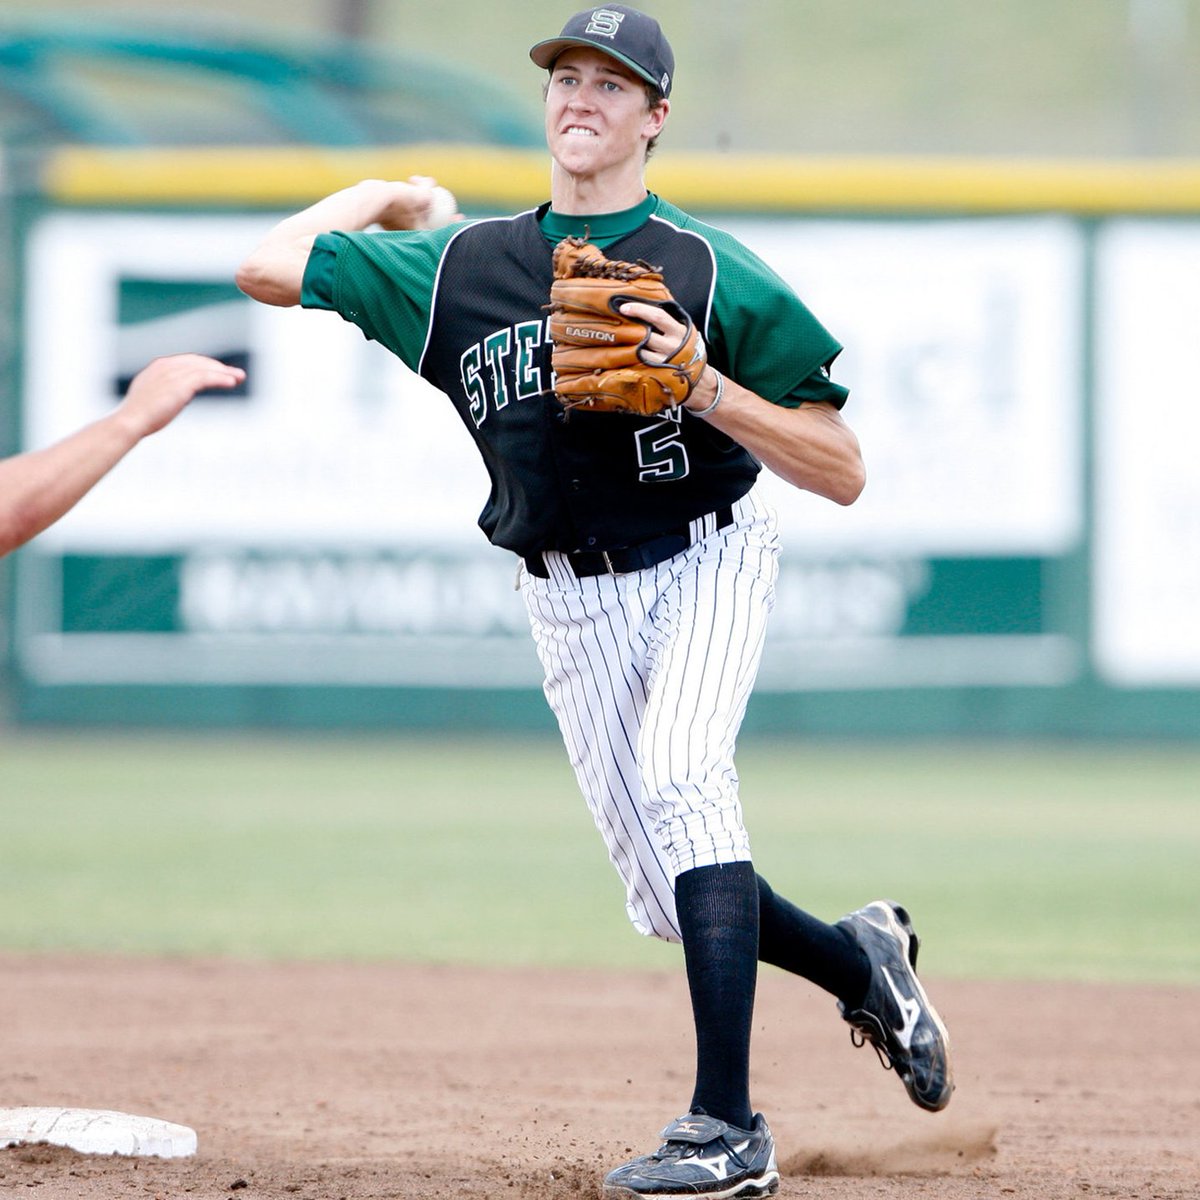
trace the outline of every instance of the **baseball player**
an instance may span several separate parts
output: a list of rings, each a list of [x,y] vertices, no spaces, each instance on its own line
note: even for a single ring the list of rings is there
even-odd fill
[[[61,518],[142,439],[166,426],[202,389],[235,387],[246,378],[243,370],[199,354],[180,354],[156,359],[134,377],[121,403],[111,413],[45,449],[27,452],[0,462],[0,557],[17,548]]]
[[[664,1128],[658,1149],[615,1169],[604,1180],[608,1196],[760,1196],[779,1187],[775,1145],[766,1121],[751,1105],[749,1079],[751,1020],[759,959],[801,976],[834,995],[857,1045],[869,1040],[921,1108],[941,1110],[952,1091],[947,1034],[915,974],[917,940],[904,908],[878,900],[829,925],[784,900],[756,873],[738,795],[733,747],[760,660],[779,552],[775,517],[753,489],[762,464],[792,484],[843,505],[855,501],[865,481],[857,440],[840,415],[848,393],[828,375],[840,346],[777,275],[732,237],[689,216],[644,186],[645,160],[669,117],[675,60],[657,21],[618,3],[580,12],[529,54],[548,73],[543,110],[550,160],[550,200],[527,213],[430,229],[431,180],[363,181],[279,223],[241,265],[237,283],[260,302],[336,310],[447,394],[484,459],[492,485],[479,525],[492,542],[519,556],[521,588],[545,676],[544,686],[585,799],[626,887],[628,917],[641,933],[681,943],[695,1022],[698,1067],[687,1112]],[[590,308],[570,292],[612,279],[628,290]],[[608,370],[624,347],[626,367]],[[639,291],[648,275],[658,292]],[[663,394],[658,411],[644,397]]]

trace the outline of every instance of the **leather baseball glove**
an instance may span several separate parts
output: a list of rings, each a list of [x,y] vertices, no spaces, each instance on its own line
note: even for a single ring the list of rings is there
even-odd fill
[[[681,405],[696,385],[707,362],[704,341],[687,312],[675,301],[664,282],[661,270],[646,263],[612,260],[584,239],[571,237],[559,242],[553,257],[555,280],[551,288],[550,326],[555,395],[566,408],[584,407],[592,411],[620,412],[650,415]],[[676,349],[664,358],[649,352],[645,346],[655,330],[646,322],[621,314],[620,305],[633,300],[661,308],[685,326],[685,334]]]

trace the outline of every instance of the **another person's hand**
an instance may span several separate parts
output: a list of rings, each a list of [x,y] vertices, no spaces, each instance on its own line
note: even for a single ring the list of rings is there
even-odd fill
[[[200,354],[185,353],[156,358],[134,377],[118,410],[122,418],[129,422],[136,437],[140,439],[161,429],[176,417],[198,392],[214,388],[233,388],[245,380],[245,371]]]

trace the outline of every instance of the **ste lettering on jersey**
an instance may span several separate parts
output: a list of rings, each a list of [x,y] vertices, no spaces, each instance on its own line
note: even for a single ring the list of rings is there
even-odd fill
[[[525,555],[542,550],[603,549],[638,541],[734,501],[748,491],[760,469],[752,457],[724,434],[683,412],[653,417],[565,410],[553,396],[547,306],[552,281],[551,250],[532,211],[515,218],[475,223],[460,231],[445,248],[433,299],[431,331],[419,373],[449,396],[480,449],[493,485],[479,525],[493,542]],[[661,265],[669,287],[700,329],[707,328],[716,267],[705,243],[662,222],[651,222],[608,248],[609,255]]]

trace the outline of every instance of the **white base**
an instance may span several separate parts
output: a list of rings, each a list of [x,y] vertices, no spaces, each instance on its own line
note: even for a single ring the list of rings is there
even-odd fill
[[[0,1108],[0,1148],[26,1143],[48,1143],[88,1154],[146,1156],[169,1158],[194,1155],[197,1149],[197,1134],[188,1127],[153,1118],[111,1111],[71,1108],[25,1107],[21,1108]]]

